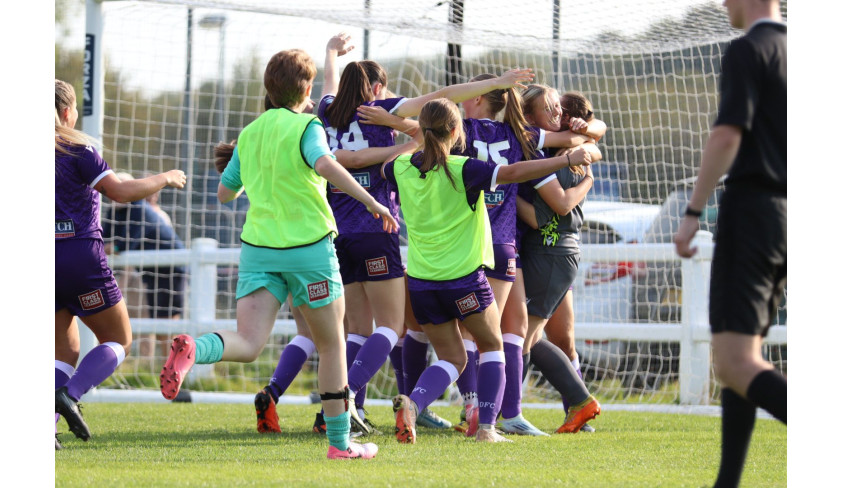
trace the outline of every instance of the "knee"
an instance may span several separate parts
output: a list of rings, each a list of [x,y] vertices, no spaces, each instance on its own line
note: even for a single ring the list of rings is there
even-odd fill
[[[124,349],[125,355],[127,358],[129,356],[132,343],[132,339],[130,336],[128,339],[124,341],[121,345]]]
[[[481,339],[475,338],[475,342],[477,343],[478,352],[481,353],[493,351],[503,351],[503,343],[502,339],[500,335],[496,335]]]

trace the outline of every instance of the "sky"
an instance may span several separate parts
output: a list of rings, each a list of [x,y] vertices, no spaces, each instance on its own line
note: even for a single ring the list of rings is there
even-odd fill
[[[165,5],[146,2],[119,2],[103,2],[104,25],[103,42],[111,65],[131,74],[130,82],[151,90],[182,89],[186,60],[186,7],[179,5]],[[360,7],[340,11],[324,8],[325,0],[314,0],[306,3],[310,17],[290,17],[229,10],[198,8],[194,9],[194,26],[205,16],[222,14],[226,17],[224,46],[225,74],[229,78],[237,60],[255,53],[259,59],[267,59],[278,50],[293,47],[304,48],[321,66],[326,41],[341,30],[353,35],[357,47],[341,63],[363,59],[363,28],[337,23],[344,19],[361,26],[363,2],[338,2],[345,6],[359,3]],[[489,44],[529,46],[535,43],[542,47],[541,38],[549,39],[552,32],[552,0],[537,0],[519,3],[519,8],[510,7],[511,2],[500,0],[466,0],[464,25],[472,37],[474,48],[466,47],[463,55],[468,56]],[[448,9],[435,0],[421,0],[409,3],[396,0],[372,0],[370,25],[387,25],[395,32],[372,31],[370,45],[370,58],[380,60],[420,53],[432,55],[444,52],[444,42],[427,40],[440,33],[426,30],[432,24],[441,25],[447,21]],[[611,29],[629,35],[642,31],[657,19],[668,17],[678,18],[690,6],[713,0],[598,0],[600,15],[594,15],[598,9],[581,7],[579,2],[561,1],[561,26],[563,45],[574,45],[599,32]],[[220,28],[194,28],[192,69],[197,79],[218,77]],[[73,18],[71,35],[61,40],[68,46],[81,49],[84,45],[85,19],[81,8]],[[421,33],[423,39],[401,35],[403,31]],[[257,4],[285,5],[290,3],[255,0]],[[410,26],[394,29],[405,22],[413,22]]]

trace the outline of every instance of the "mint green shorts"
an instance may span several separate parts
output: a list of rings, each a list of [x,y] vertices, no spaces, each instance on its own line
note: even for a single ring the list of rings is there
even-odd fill
[[[331,237],[327,237],[312,245],[291,249],[271,249],[254,247],[244,243],[241,252],[241,260],[235,297],[239,299],[265,287],[281,304],[285,301],[288,293],[292,295],[294,306],[306,305],[311,308],[318,308],[329,304],[343,295],[343,287],[339,270],[339,266]]]

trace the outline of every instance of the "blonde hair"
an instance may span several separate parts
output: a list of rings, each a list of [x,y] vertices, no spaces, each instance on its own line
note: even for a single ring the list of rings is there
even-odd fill
[[[552,103],[550,96],[552,92],[556,92],[556,88],[541,84],[530,84],[522,95],[522,109],[525,114],[529,114],[535,116],[534,112],[537,100],[542,100],[546,106],[550,106]],[[580,175],[585,174],[585,170],[580,166],[576,166],[569,169],[574,173]],[[566,95],[572,94],[576,92],[566,92]]]
[[[71,108],[76,100],[76,96],[73,86],[66,82],[61,80],[55,79],[55,150],[65,154],[71,154],[66,146],[86,146],[91,144],[95,141],[90,137],[82,132],[70,127],[64,126],[61,114],[66,108]]]
[[[556,92],[556,89],[543,84],[529,84],[521,95],[521,99],[522,113],[533,115],[536,100],[542,99],[546,106],[550,106],[552,103],[550,96],[552,92]]]
[[[447,166],[447,160],[452,148],[456,148],[461,152],[465,146],[465,135],[463,130],[462,119],[458,108],[450,99],[438,98],[427,102],[422,108],[418,118],[419,125],[424,135],[424,149],[422,153],[422,162],[420,170],[423,174],[429,171],[436,170],[441,167],[456,190],[456,184]],[[454,137],[451,133],[456,130]]]

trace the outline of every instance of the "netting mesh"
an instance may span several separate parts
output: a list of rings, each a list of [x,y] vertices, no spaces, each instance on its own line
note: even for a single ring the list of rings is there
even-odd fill
[[[237,248],[248,202],[244,196],[228,204],[219,204],[215,195],[219,178],[212,161],[213,143],[231,140],[264,110],[263,69],[268,58],[280,49],[305,48],[320,67],[313,93],[320,96],[325,43],[331,35],[345,30],[355,38],[357,48],[339,61],[375,59],[388,70],[390,90],[404,97],[419,96],[452,82],[462,82],[482,72],[500,73],[513,67],[533,67],[537,82],[585,93],[610,129],[600,144],[605,161],[595,167],[596,182],[585,206],[584,243],[669,242],[689,194],[688,179],[694,177],[703,146],[717,108],[717,77],[724,48],[739,32],[730,28],[724,10],[711,0],[685,1],[644,0],[609,2],[596,10],[572,1],[539,0],[520,5],[495,1],[312,1],[301,4],[265,1],[145,1],[104,3],[105,118],[103,136],[104,157],[112,167],[137,177],[173,168],[185,169],[190,179],[185,191],[162,190],[159,204],[172,220],[174,233],[187,249],[198,238],[213,238],[223,248]],[[618,253],[617,263],[589,263],[586,253],[574,289],[577,323],[677,323],[680,319],[681,276],[670,255],[661,263],[637,263]],[[603,400],[677,402],[678,342],[590,340],[585,336],[577,343],[588,384]],[[119,370],[114,386],[154,388],[171,334],[181,332],[181,320],[196,314],[186,306],[178,316],[176,305],[146,291],[151,275],[170,273],[185,280],[185,296],[190,293],[189,270],[132,266],[119,270],[132,317],[159,317],[136,328],[136,353]],[[205,390],[252,392],[266,384],[290,335],[277,333],[254,364],[223,363],[189,379],[188,387]],[[234,319],[237,266],[234,262],[217,267],[216,319]],[[160,223],[130,222],[106,201],[102,222],[114,225],[139,224],[148,236],[139,250],[162,249]],[[377,376],[368,394],[386,397],[395,392],[391,369],[387,365]],[[315,387],[315,357],[291,389],[306,393]],[[545,399],[557,397],[532,374],[527,395]],[[718,191],[702,219],[704,229],[715,231]],[[773,346],[779,367],[786,370],[786,346]],[[278,318],[289,322],[291,314],[283,307]],[[611,208],[597,208],[597,201],[618,204]],[[776,322],[786,324],[785,308]],[[170,311],[152,312],[157,303]]]

